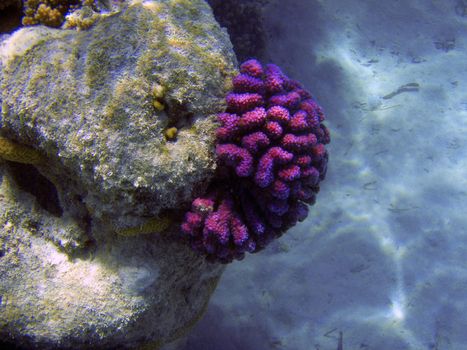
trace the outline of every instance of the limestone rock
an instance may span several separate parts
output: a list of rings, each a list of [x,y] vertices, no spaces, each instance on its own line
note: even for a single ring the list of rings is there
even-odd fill
[[[2,113],[1,130],[4,135],[40,150],[51,160],[42,170],[56,185],[65,207],[77,196],[81,197],[86,206],[95,216],[121,219],[136,216],[155,216],[162,208],[173,208],[193,198],[193,190],[198,184],[209,180],[214,168],[212,153],[213,133],[213,120],[209,117],[221,110],[228,82],[236,64],[228,37],[213,20],[211,10],[203,1],[168,0],[136,2],[125,11],[104,16],[87,31],[59,30],[38,26],[19,30],[4,41],[0,53],[3,68],[2,89]],[[179,131],[175,142],[165,140],[164,130],[175,125]]]
[[[145,344],[153,345],[154,350],[163,344],[174,340],[191,326],[201,315],[222,271],[222,267],[208,264],[192,254],[187,248],[166,236],[143,236],[138,239],[121,237],[111,239],[94,250],[78,256],[70,256],[58,250],[55,244],[44,237],[54,230],[75,230],[77,223],[48,215],[37,205],[34,197],[18,189],[11,177],[7,174],[2,180],[0,191],[0,296],[0,338],[29,349],[103,349],[130,348]]]
[[[21,29],[11,35],[0,37],[1,136],[30,147],[44,155],[45,162],[33,165],[0,160],[0,338],[28,348],[59,348],[102,349],[131,348],[145,344],[150,348],[156,348],[179,337],[200,317],[223,270],[221,266],[208,264],[177,238],[181,209],[207,186],[215,167],[213,152],[215,114],[223,109],[224,99],[236,62],[227,34],[220,29],[204,1],[162,0],[158,1],[134,1],[120,12],[101,15],[88,30],[53,29],[40,26]],[[161,233],[121,236],[118,232],[136,232],[156,216],[170,218],[172,225]],[[173,127],[178,131],[173,138],[166,138],[166,130]]]

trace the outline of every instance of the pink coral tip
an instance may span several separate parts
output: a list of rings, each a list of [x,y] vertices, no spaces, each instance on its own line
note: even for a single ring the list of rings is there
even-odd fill
[[[273,64],[267,64],[265,73],[266,75],[265,80],[265,84],[266,88],[269,93],[278,93],[284,91],[287,81],[287,80],[282,72],[279,67]]]
[[[253,168],[253,159],[250,153],[245,149],[240,147],[233,144],[221,144],[216,147],[216,152],[219,162],[235,168],[236,174],[240,177],[246,177],[252,174]]]
[[[259,187],[264,188],[268,186],[273,182],[274,178],[273,173],[274,165],[284,164],[292,160],[293,154],[288,152],[284,150],[279,147],[272,147],[261,157],[258,163],[258,167],[257,171],[255,175],[255,182]]]
[[[304,168],[310,165],[312,161],[312,158],[308,155],[301,155],[295,158],[294,163],[298,165],[302,168]]]
[[[238,246],[240,246],[245,243],[249,236],[248,233],[248,228],[237,215],[232,217],[230,222],[231,226],[231,231],[233,238],[234,244]]]
[[[249,130],[260,127],[265,122],[266,118],[266,112],[264,108],[260,107],[256,108],[251,111],[245,112],[239,120],[237,125],[242,131]]]
[[[314,159],[319,159],[323,158],[326,152],[326,150],[323,144],[317,144],[312,147],[311,151],[312,155],[313,153]]]
[[[285,108],[281,106],[271,106],[267,111],[267,115],[269,120],[274,121],[276,121],[282,124],[288,123],[290,119],[290,115],[289,111]]]
[[[282,181],[280,180],[275,180],[272,189],[271,194],[275,197],[279,199],[287,199],[289,196],[290,190],[288,185]]]
[[[295,113],[291,119],[289,126],[290,126],[291,130],[296,131],[304,131],[309,129],[308,119],[309,119],[308,115],[305,111],[301,110],[300,110]]]
[[[299,178],[300,178],[300,167],[296,165],[291,165],[287,167],[282,169],[278,172],[278,174],[279,178],[284,181],[289,182],[290,182]]]
[[[243,147],[248,150],[251,154],[255,154],[256,153],[260,150],[266,147],[270,144],[270,141],[268,137],[264,133],[259,131],[245,136],[243,137],[241,142]]]
[[[262,106],[264,102],[263,98],[260,94],[256,93],[229,93],[226,98],[227,105],[229,110],[233,112],[237,112],[242,113],[250,110],[256,107]]]
[[[311,134],[301,135],[297,136],[293,134],[286,134],[282,139],[281,143],[283,147],[287,150],[304,151],[310,148],[317,143],[316,135],[309,133]]]
[[[275,95],[270,98],[269,103],[272,106],[276,105],[281,106],[282,106],[289,109],[292,108],[296,108],[298,105],[300,101],[300,95],[294,91],[284,94]]]
[[[281,137],[283,133],[283,129],[281,125],[278,122],[274,121],[269,121],[264,127],[264,129],[268,136],[273,139],[277,139]]]
[[[258,60],[254,59],[251,59],[246,61],[240,65],[240,73],[244,73],[256,78],[260,78],[262,76],[263,72],[263,68],[261,64]]]
[[[256,78],[247,74],[240,74],[233,79],[233,85],[235,92],[254,92],[261,93],[264,89],[264,84],[262,80],[258,78]]]

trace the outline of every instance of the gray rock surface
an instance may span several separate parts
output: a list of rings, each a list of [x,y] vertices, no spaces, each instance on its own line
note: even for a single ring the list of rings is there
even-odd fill
[[[177,238],[181,209],[206,187],[214,171],[213,145],[214,115],[224,108],[224,97],[235,69],[236,62],[227,34],[218,26],[204,1],[163,0],[159,1],[134,1],[122,12],[103,15],[87,30],[52,29],[40,26],[22,29],[0,40],[1,135],[41,152],[47,158],[44,163],[33,165],[0,160],[0,338],[30,348],[81,348],[100,349],[131,348],[145,344],[149,348],[156,348],[181,336],[201,316],[223,270],[221,266],[208,264]],[[122,236],[122,232],[137,234],[147,221],[158,216],[173,222],[163,233]],[[165,130],[175,126],[178,131],[176,138],[166,136]]]
[[[169,234],[134,237],[109,237],[109,242],[101,244],[94,250],[81,255],[72,257],[57,249],[56,245],[45,237],[55,230],[70,230],[77,229],[75,221],[51,216],[37,206],[35,197],[20,190],[9,175],[4,175],[0,189],[0,293],[0,338],[31,349],[103,349],[132,348],[149,343],[155,350],[161,345],[176,339],[191,327],[202,314],[223,268],[212,264],[208,264],[190,252],[187,247],[171,239]],[[95,227],[107,232],[106,227]]]
[[[222,109],[227,79],[234,70],[235,61],[228,38],[214,21],[209,7],[202,1],[146,1],[132,5],[126,11],[105,16],[87,31],[58,30],[39,26],[19,30],[3,42],[0,55],[3,67],[2,92],[2,134],[44,152],[51,160],[44,172],[55,181],[65,208],[72,197],[79,195],[93,215],[119,219],[134,216],[154,216],[163,208],[173,208],[190,199],[195,186],[209,178],[214,168],[212,153],[213,122],[209,117]],[[179,128],[177,140],[168,142],[164,136],[164,130],[172,125]],[[154,107],[155,100],[165,108],[161,111]]]

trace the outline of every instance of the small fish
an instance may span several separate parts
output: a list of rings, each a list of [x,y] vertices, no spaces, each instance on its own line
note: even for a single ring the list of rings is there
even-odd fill
[[[420,87],[421,86],[417,83],[409,83],[399,87],[398,89],[382,97],[382,99],[390,99],[395,96],[399,94],[404,92],[419,91]]]

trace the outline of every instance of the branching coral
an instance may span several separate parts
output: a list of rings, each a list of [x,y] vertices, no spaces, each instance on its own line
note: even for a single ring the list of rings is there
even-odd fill
[[[52,27],[59,27],[63,23],[65,16],[70,10],[78,8],[85,5],[90,6],[94,4],[94,0],[24,0],[24,10],[23,25],[27,26],[41,24]]]
[[[45,157],[38,151],[31,147],[26,146],[15,142],[3,137],[0,137],[0,158],[11,161],[27,164],[33,164],[33,165],[42,163],[45,161]]]
[[[277,66],[271,64],[264,68],[257,60],[248,60],[239,67],[241,72],[233,81],[233,91],[226,96],[227,112],[219,115],[220,126],[217,131],[217,146],[218,178],[211,186],[206,195],[193,201],[191,209],[186,215],[182,227],[183,236],[188,239],[195,250],[206,255],[208,259],[224,263],[243,258],[245,252],[256,252],[264,248],[272,239],[280,236],[288,229],[306,218],[309,204],[314,204],[320,181],[325,178],[328,156],[324,145],[330,142],[329,132],[323,124],[324,114],[314,99],[299,83],[286,77]]]
[[[143,234],[156,233],[160,233],[167,229],[170,225],[172,221],[167,215],[162,217],[156,217],[149,220],[143,224],[135,227],[131,227],[122,229],[116,229],[116,233],[123,236],[133,236]]]

